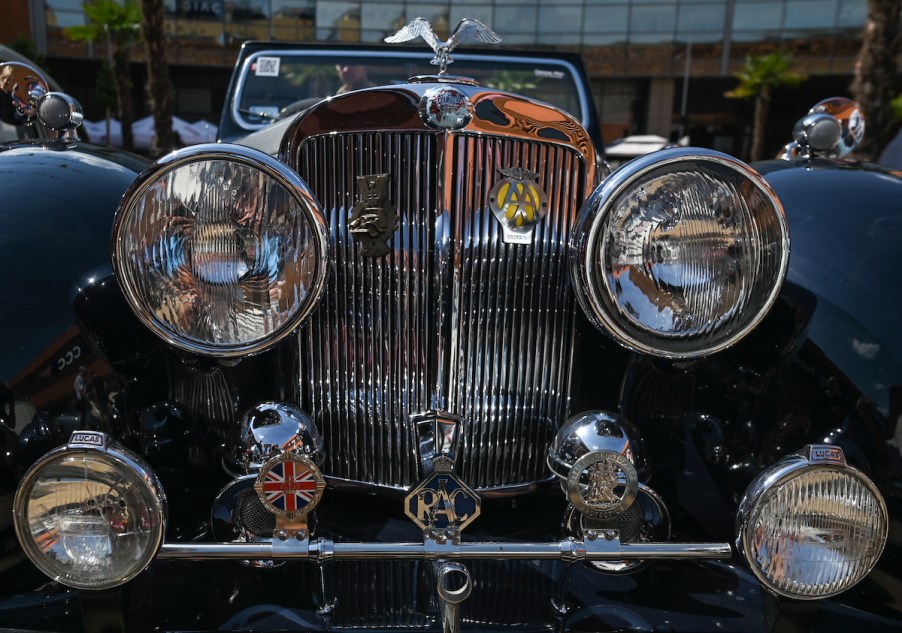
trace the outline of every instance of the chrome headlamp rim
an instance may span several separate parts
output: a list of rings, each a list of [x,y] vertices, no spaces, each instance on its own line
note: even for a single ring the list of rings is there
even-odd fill
[[[151,563],[163,544],[168,516],[167,500],[161,483],[157,476],[140,457],[115,442],[107,443],[105,438],[103,447],[80,445],[76,448],[71,448],[67,445],[60,446],[44,455],[28,469],[19,484],[13,502],[13,520],[16,536],[31,563],[47,576],[62,584],[79,589],[101,590],[116,587],[128,582],[144,571]],[[99,583],[81,583],[72,580],[47,563],[44,557],[31,551],[33,539],[27,525],[28,521],[26,507],[27,499],[36,481],[47,466],[60,459],[84,457],[107,459],[121,467],[132,471],[137,475],[137,479],[147,487],[151,504],[147,509],[151,516],[153,524],[158,528],[154,530],[151,546],[147,548],[131,571],[113,580]]]
[[[593,193],[584,205],[571,235],[570,250],[570,268],[576,296],[586,316],[595,327],[608,334],[621,345],[635,352],[670,360],[690,360],[714,354],[735,345],[760,323],[777,300],[788,269],[790,250],[788,223],[782,205],[771,187],[759,173],[741,161],[723,153],[703,148],[681,147],[664,149],[634,159],[614,171]],[[730,335],[711,344],[684,351],[677,350],[644,342],[616,319],[616,300],[611,296],[606,283],[598,278],[596,266],[590,259],[594,253],[602,252],[598,241],[603,241],[603,229],[613,205],[628,188],[650,172],[676,164],[691,161],[710,163],[739,172],[761,192],[772,206],[779,230],[781,253],[775,283],[753,318]],[[663,342],[671,339],[660,335],[657,339]]]
[[[256,149],[233,144],[204,143],[177,150],[161,158],[140,174],[125,192],[116,213],[112,234],[112,254],[114,274],[133,312],[156,335],[172,346],[197,355],[230,358],[248,356],[270,348],[290,335],[302,325],[319,304],[324,289],[330,261],[328,227],[317,200],[301,177],[284,163]],[[124,241],[120,233],[127,215],[147,189],[166,173],[185,165],[206,161],[220,161],[233,162],[259,170],[290,193],[299,204],[311,229],[311,235],[317,250],[316,269],[305,304],[288,320],[265,337],[245,343],[218,344],[204,343],[193,339],[181,338],[160,323],[145,305],[138,292],[127,281],[129,276],[120,246]]]
[[[852,477],[867,488],[876,501],[880,512],[884,528],[879,549],[874,556],[875,564],[879,559],[885,547],[888,536],[889,520],[888,508],[882,495],[874,483],[866,475],[856,468],[845,463],[844,458],[840,462],[812,462],[805,454],[807,447],[801,451],[785,456],[756,477],[749,486],[741,498],[736,515],[736,550],[740,553],[755,576],[769,591],[780,596],[800,600],[818,600],[835,596],[849,589],[860,581],[864,575],[853,583],[832,591],[813,595],[804,595],[787,591],[776,585],[754,563],[753,540],[747,532],[751,524],[750,520],[756,507],[767,492],[775,490],[791,480],[805,473],[816,472],[830,472]]]

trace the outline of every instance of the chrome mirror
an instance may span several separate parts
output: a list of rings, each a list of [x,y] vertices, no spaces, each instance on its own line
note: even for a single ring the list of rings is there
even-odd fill
[[[16,125],[23,125],[31,122],[36,118],[38,110],[38,103],[49,91],[49,86],[45,78],[34,68],[26,64],[18,62],[10,62],[0,65],[0,92],[9,98],[9,106],[0,107],[0,116],[5,122]]]
[[[834,97],[819,102],[803,117],[796,124],[793,131],[794,141],[783,148],[776,158],[787,160],[798,158],[811,158],[816,156],[828,158],[842,158],[851,153],[862,141],[865,129],[865,121],[857,103],[846,98]]]

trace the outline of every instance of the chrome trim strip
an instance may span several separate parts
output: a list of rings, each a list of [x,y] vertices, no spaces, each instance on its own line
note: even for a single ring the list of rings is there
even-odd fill
[[[298,559],[322,563],[330,560],[403,559],[414,560],[558,560],[569,562],[623,560],[648,560],[729,559],[733,553],[728,543],[621,543],[618,538],[607,539],[600,536],[594,540],[581,541],[566,539],[559,542],[533,543],[470,542],[442,545],[433,543],[343,543],[321,538],[311,541],[289,541],[274,543],[190,543],[163,544],[156,558],[168,560],[181,559],[197,560],[256,559]]]

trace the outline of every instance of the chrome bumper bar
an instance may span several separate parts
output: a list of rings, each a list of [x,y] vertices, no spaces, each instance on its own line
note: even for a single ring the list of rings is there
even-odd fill
[[[346,543],[323,539],[307,540],[291,539],[254,543],[208,543],[164,544],[156,556],[160,559],[221,560],[229,559],[250,560],[305,560],[322,563],[334,560],[370,559],[427,560],[559,560],[571,563],[585,561],[712,559],[729,559],[733,553],[728,543],[621,543],[616,532],[610,531],[582,541],[571,539],[545,543],[458,542],[427,539],[421,543]]]

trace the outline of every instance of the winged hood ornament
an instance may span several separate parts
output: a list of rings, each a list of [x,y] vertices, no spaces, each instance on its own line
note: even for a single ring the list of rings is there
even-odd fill
[[[454,62],[451,56],[451,51],[462,41],[473,41],[494,44],[500,43],[502,38],[485,25],[476,19],[466,18],[461,20],[447,41],[442,42],[438,39],[429,22],[421,17],[416,17],[393,35],[387,37],[383,40],[388,43],[397,43],[409,41],[421,37],[436,53],[430,63],[439,67],[439,76],[446,74],[448,65]]]

